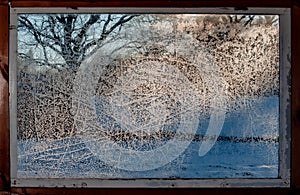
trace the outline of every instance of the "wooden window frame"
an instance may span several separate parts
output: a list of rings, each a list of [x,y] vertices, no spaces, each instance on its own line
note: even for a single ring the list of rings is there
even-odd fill
[[[155,193],[164,194],[180,194],[184,193],[191,194],[201,193],[224,194],[253,194],[258,192],[263,194],[268,193],[282,194],[295,193],[300,193],[300,160],[299,156],[300,152],[300,92],[300,64],[300,38],[299,34],[300,26],[300,0],[230,0],[226,1],[218,0],[188,0],[184,1],[176,0],[154,0],[150,1],[122,0],[103,1],[85,0],[58,0],[54,1],[48,0],[0,0],[0,18],[1,24],[0,31],[0,69],[2,74],[0,74],[0,169],[0,195],[13,193],[20,194],[36,194],[40,193],[45,194],[94,194],[98,193],[109,194],[127,193],[140,194],[151,194]],[[58,188],[36,188],[20,187],[18,188],[10,186],[10,153],[9,142],[10,138],[9,131],[8,85],[9,47],[9,7],[68,7],[75,9],[79,7],[176,7],[180,8],[185,7],[232,7],[236,9],[246,9],[249,7],[271,7],[290,8],[291,10],[291,64],[291,73],[292,77],[291,82],[291,147],[291,183],[290,188],[276,188],[272,187],[266,188],[202,188],[179,188],[174,189],[170,188],[166,189],[120,189],[104,189],[100,188],[94,189],[79,188],[74,189]]]

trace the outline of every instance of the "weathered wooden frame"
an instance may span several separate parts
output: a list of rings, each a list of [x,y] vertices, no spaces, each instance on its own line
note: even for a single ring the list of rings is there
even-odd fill
[[[175,190],[169,189],[112,189],[66,189],[18,187],[10,187],[10,167],[9,133],[8,112],[9,114],[8,103],[8,81],[5,76],[0,75],[0,124],[0,160],[0,190],[0,194],[9,194],[10,192],[19,193],[39,193],[48,194],[67,193],[71,194],[88,193],[146,193],[163,193],[165,194],[176,193],[180,194],[184,192],[189,193],[213,193],[217,194],[221,193],[225,194],[240,193],[251,194],[259,192],[262,193],[275,193],[286,194],[290,192],[295,193],[299,192],[300,186],[300,157],[299,159],[300,140],[300,83],[298,75],[300,74],[300,55],[299,57],[300,49],[299,45],[300,39],[298,33],[300,26],[300,2],[297,0],[289,0],[285,1],[277,0],[254,0],[250,1],[244,0],[235,0],[223,1],[217,0],[205,1],[166,1],[162,0],[150,1],[87,1],[57,1],[15,0],[8,2],[8,0],[2,0],[0,3],[0,16],[1,20],[0,37],[0,65],[3,70],[7,70],[8,62],[8,35],[9,27],[8,23],[9,15],[9,2],[12,7],[72,7],[70,8],[84,7],[174,7],[233,7],[237,9],[245,9],[248,7],[272,7],[291,8],[291,37],[292,41],[291,50],[291,60],[292,64],[291,71],[292,76],[291,81],[291,144],[291,184],[289,188],[278,188],[274,186],[264,186],[268,188],[262,189],[262,186],[255,186],[258,188],[244,188],[216,189],[200,188],[188,189],[184,188]],[[128,187],[125,182],[121,187],[124,188]]]
[[[247,10],[235,10],[232,8],[172,8],[167,9],[161,8],[134,8],[77,8],[76,10],[63,8],[41,8],[37,9],[33,8],[12,8],[10,16],[10,77],[9,81],[10,85],[9,89],[10,93],[10,138],[11,148],[10,152],[11,156],[11,185],[15,187],[34,187],[38,186],[51,187],[78,187],[85,186],[89,188],[105,187],[103,188],[112,187],[119,188],[124,186],[132,188],[148,187],[152,188],[163,187],[222,187],[226,186],[230,187],[289,187],[290,181],[290,162],[289,157],[290,149],[289,145],[290,131],[289,115],[290,109],[290,99],[288,90],[290,67],[290,60],[286,57],[290,56],[290,10],[287,8],[283,9],[277,8],[250,8]],[[17,178],[17,156],[16,152],[17,144],[17,120],[16,99],[17,95],[16,62],[16,43],[17,31],[15,27],[17,24],[17,15],[25,13],[115,13],[136,13],[197,13],[220,14],[278,14],[280,21],[280,103],[280,130],[279,173],[279,177],[275,179],[188,179],[184,180],[180,179],[166,179],[162,180],[158,179],[114,180],[88,179],[46,179],[21,179]]]

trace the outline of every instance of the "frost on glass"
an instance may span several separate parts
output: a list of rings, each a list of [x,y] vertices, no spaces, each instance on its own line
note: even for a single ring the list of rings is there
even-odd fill
[[[100,15],[84,14],[20,14],[18,18],[17,98],[17,172],[18,178],[206,178],[278,178],[279,97],[279,31],[278,16],[246,15],[162,14],[104,14]]]

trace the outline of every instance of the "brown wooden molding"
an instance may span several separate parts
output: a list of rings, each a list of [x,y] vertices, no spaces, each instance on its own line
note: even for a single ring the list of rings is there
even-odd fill
[[[0,73],[0,165],[0,194],[10,194],[10,192],[17,194],[78,194],[82,195],[87,194],[141,194],[145,195],[156,194],[162,194],[166,195],[173,194],[242,194],[253,194],[257,195],[262,194],[300,194],[300,38],[299,34],[300,30],[300,0],[190,0],[133,0],[72,0],[10,0],[12,7],[70,7],[76,9],[76,7],[235,7],[243,9],[247,7],[287,7],[292,8],[292,86],[291,90],[292,96],[292,107],[291,112],[292,124],[291,169],[291,188],[246,189],[91,189],[37,188],[10,188],[9,130],[8,83],[8,23],[9,13],[8,0],[0,0]]]
[[[2,5],[7,6],[8,4],[8,0],[0,0],[0,7]]]
[[[103,189],[69,189],[57,188],[53,189],[43,188],[13,188],[11,193],[24,194],[30,194],[57,195],[61,194],[68,195],[87,195],[91,194],[95,195],[99,194],[108,195],[128,194],[133,195],[163,195],[197,195],[201,194],[206,195],[212,195],[216,194],[221,195],[266,195],[270,194],[275,195],[280,195],[289,194],[290,189],[286,188],[277,189],[273,188],[265,188],[256,189],[252,188],[226,189],[216,188],[196,189],[198,188],[190,189],[141,189],[143,188],[137,189],[107,189],[109,188]]]
[[[292,133],[291,137],[292,145],[292,158],[291,162],[292,162],[291,178],[292,182],[292,186],[296,188],[300,188],[300,151],[299,153],[300,145],[300,54],[300,46],[299,48],[300,38],[299,34],[300,28],[300,8],[299,4],[293,6],[292,11]]]
[[[109,1],[103,0],[50,0],[10,0],[12,7],[70,7],[74,8],[79,7],[239,7],[275,7],[291,7],[293,0],[262,0],[258,1],[254,0],[226,0],[228,1],[220,0],[191,0],[187,1],[179,0],[143,0],[139,1],[135,0],[113,0]]]
[[[11,193],[7,191],[0,191],[0,195],[10,195]]]
[[[1,71],[0,78],[0,177],[0,190],[9,189],[10,177],[9,179],[10,174],[9,143],[9,120],[8,95],[8,9],[7,5],[0,5],[0,22],[1,20],[0,27],[0,67]]]
[[[2,74],[3,78],[8,82],[9,75],[8,70],[9,69],[8,66],[7,61],[9,60],[5,59],[7,57],[5,56],[0,56],[0,74]]]

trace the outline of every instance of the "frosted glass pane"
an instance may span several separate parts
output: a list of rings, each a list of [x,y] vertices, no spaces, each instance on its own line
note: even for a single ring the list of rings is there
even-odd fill
[[[140,14],[136,15],[112,14],[19,14],[18,19],[17,101],[17,155],[18,161],[17,174],[18,178],[99,178],[103,179],[116,178],[126,179],[135,178],[278,178],[279,103],[279,24],[277,15],[218,15],[196,14]]]

